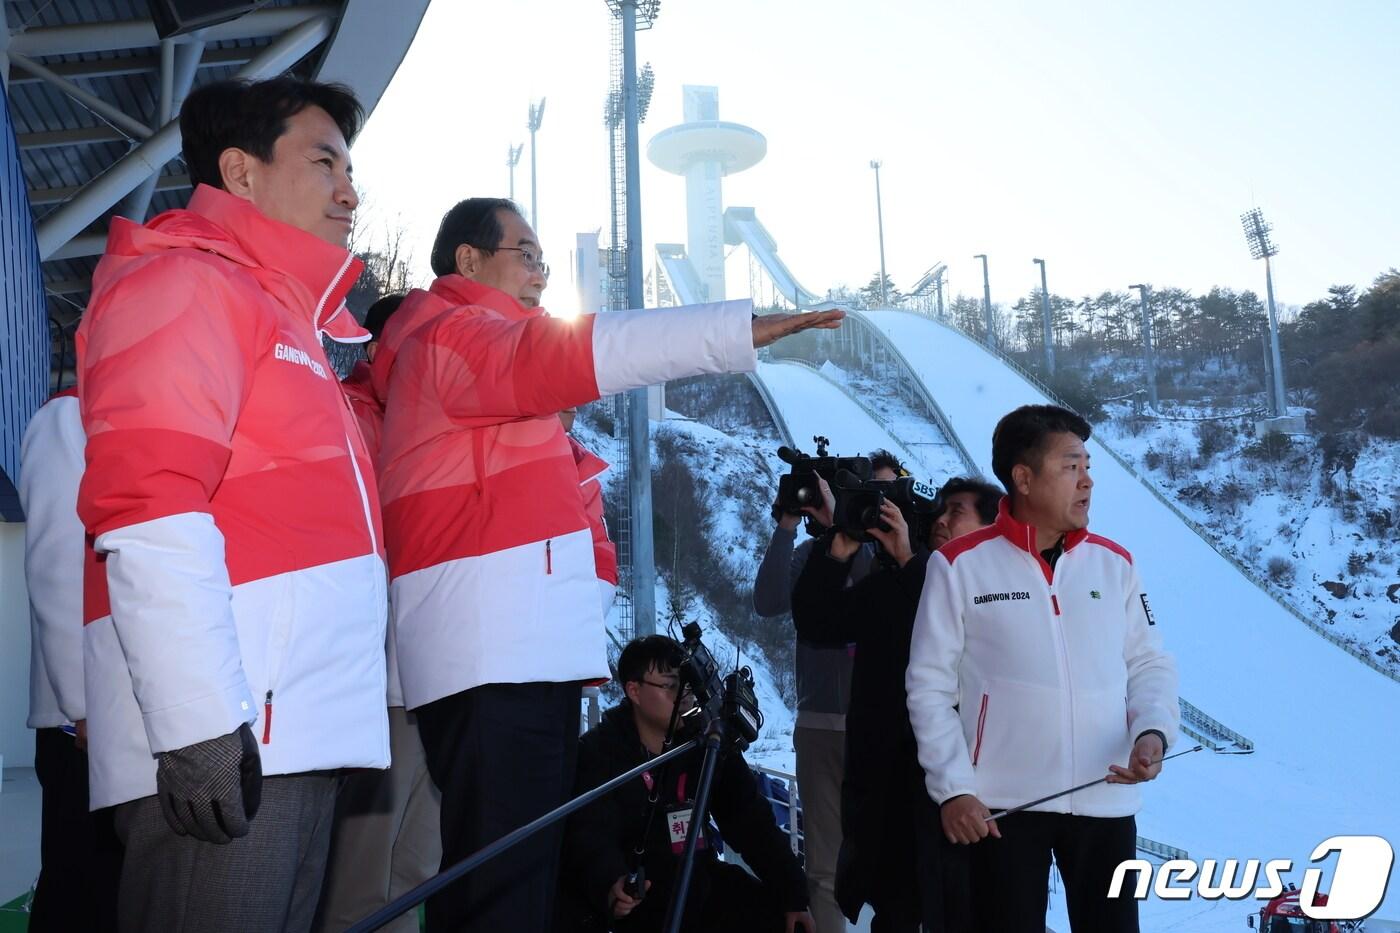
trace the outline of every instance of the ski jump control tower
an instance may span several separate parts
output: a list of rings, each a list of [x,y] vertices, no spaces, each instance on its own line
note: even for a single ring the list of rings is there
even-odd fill
[[[687,251],[690,264],[702,293],[689,298],[700,301],[716,301],[725,299],[724,248],[725,243],[722,192],[722,178],[749,168],[761,161],[767,151],[767,141],[763,135],[752,128],[718,119],[718,87],[685,85],[682,90],[685,123],[661,131],[648,144],[648,157],[658,168],[685,177],[687,196]]]

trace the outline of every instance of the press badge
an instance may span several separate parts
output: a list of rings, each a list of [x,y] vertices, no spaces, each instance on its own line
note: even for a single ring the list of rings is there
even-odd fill
[[[667,822],[673,854],[679,855],[683,853],[687,834],[689,830],[693,809],[693,802],[688,801],[684,804],[670,806],[667,810]],[[703,827],[697,829],[697,850],[705,849],[707,845]]]

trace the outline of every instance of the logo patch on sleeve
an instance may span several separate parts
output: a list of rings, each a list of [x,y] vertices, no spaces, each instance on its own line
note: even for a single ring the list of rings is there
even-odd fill
[[[1147,596],[1144,592],[1140,596],[1145,616],[1149,626],[1155,626],[1155,617],[1150,607]]]

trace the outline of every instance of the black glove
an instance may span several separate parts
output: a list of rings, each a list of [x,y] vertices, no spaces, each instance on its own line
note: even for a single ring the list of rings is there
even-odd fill
[[[262,775],[257,745],[249,725],[244,724],[233,733],[157,755],[157,795],[166,821],[176,833],[222,845],[246,834],[260,804]]]

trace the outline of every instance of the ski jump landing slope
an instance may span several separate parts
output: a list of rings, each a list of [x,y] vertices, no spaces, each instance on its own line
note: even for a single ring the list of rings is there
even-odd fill
[[[1161,777],[1146,788],[1138,833],[1185,850],[1197,861],[1207,858],[1290,858],[1296,870],[1284,879],[1301,885],[1304,868],[1323,867],[1326,891],[1338,856],[1312,867],[1308,860],[1315,845],[1334,834],[1381,835],[1400,849],[1400,685],[1315,634],[1220,555],[1091,438],[1092,529],[1121,543],[1133,554],[1166,644],[1179,661],[1182,694],[1257,746],[1254,755],[1228,756],[1202,752],[1167,764]],[[976,342],[931,319],[900,311],[859,312],[894,341],[946,414],[955,432],[989,478],[991,435],[998,418],[1019,405],[1049,401],[1037,388]],[[1193,911],[1214,914],[1216,906],[1242,928],[1243,913],[1260,905],[1203,902],[1197,897],[1172,911],[1179,919]],[[1400,882],[1393,882],[1378,917],[1400,917]],[[1198,913],[1191,922],[1152,924],[1151,929],[1211,929],[1216,922]],[[1184,735],[1177,749],[1190,747]]]
[[[815,371],[798,363],[760,361],[755,376],[764,386],[787,426],[796,445],[806,454],[815,456],[816,450],[812,438],[817,434],[831,439],[829,453],[834,456],[862,456],[877,448],[887,449],[906,463],[920,462],[874,418],[839,387]]]

